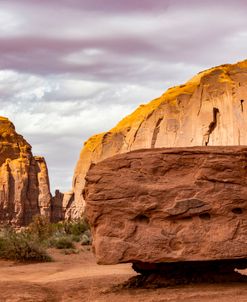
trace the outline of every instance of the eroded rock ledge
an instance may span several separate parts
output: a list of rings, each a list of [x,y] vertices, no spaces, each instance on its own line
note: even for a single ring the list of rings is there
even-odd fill
[[[133,263],[139,265],[140,270],[140,263],[156,264],[229,260],[234,259],[243,263],[241,259],[247,259],[247,147],[193,147],[191,148],[153,149],[139,150],[115,156],[105,160],[91,167],[87,175],[84,195],[86,202],[86,214],[92,229],[94,240],[94,250],[99,264]]]

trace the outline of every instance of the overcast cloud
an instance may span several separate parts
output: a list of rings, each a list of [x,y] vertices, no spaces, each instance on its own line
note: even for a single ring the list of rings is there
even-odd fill
[[[14,123],[18,132],[22,134],[33,147],[33,154],[45,156],[48,163],[52,190],[56,188],[66,191],[70,189],[74,168],[84,141],[92,135],[109,129],[125,116],[133,111],[138,105],[159,96],[170,86],[183,83],[196,73],[206,68],[225,63],[231,63],[246,59],[247,47],[247,34],[246,1],[238,0],[202,0],[117,0],[2,0],[0,6],[0,115],[9,117]]]

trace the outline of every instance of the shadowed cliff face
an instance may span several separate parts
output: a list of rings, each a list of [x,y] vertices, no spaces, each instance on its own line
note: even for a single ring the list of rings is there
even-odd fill
[[[142,148],[175,147],[230,145],[247,145],[247,60],[233,65],[224,65],[210,69],[198,74],[184,85],[168,89],[160,98],[156,99],[145,105],[141,105],[137,110],[125,118],[114,128],[107,132],[92,137],[85,143],[75,170],[73,183],[74,197],[71,214],[77,215],[83,211],[84,205],[82,193],[85,182],[85,176],[91,164],[98,162],[113,155]]]
[[[34,157],[31,151],[31,147],[22,136],[16,133],[14,125],[6,118],[0,117],[0,224],[11,223],[9,224],[20,226],[28,224],[34,215],[41,214],[50,217],[51,197],[49,185],[49,181],[47,167],[43,157]]]

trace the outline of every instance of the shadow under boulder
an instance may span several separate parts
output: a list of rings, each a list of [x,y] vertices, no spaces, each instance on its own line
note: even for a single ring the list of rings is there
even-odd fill
[[[220,283],[229,283],[236,282],[240,283],[247,282],[247,276],[241,274],[236,270],[247,269],[247,259],[241,259],[239,260],[228,260],[197,262],[163,263],[152,264],[146,263],[133,263],[132,267],[139,274],[131,278],[122,285],[123,288],[156,288],[180,285],[197,284],[205,283],[209,284]]]
[[[87,175],[84,195],[86,202],[86,215],[92,230],[93,238],[93,247],[98,264],[104,264],[133,263],[133,268],[140,274],[129,281],[125,286],[155,287],[195,283],[246,282],[247,277],[240,274],[235,269],[247,269],[247,147],[194,147],[192,148],[155,149],[139,150],[109,158],[91,167]]]

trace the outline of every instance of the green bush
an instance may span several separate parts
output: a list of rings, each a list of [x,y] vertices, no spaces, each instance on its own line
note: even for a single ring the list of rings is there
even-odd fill
[[[67,221],[63,222],[63,227],[66,234],[75,235],[81,235],[90,228],[88,224],[84,218],[73,221]]]
[[[54,247],[60,249],[67,249],[73,250],[75,247],[73,242],[81,242],[82,245],[87,245],[91,243],[91,233],[87,223],[84,218],[73,221],[68,221],[51,224],[47,218],[43,216],[35,216],[31,224],[27,228],[17,231],[9,227],[4,229],[0,230],[0,258],[11,259],[21,261],[51,261],[51,257],[47,254],[46,249],[49,247]]]
[[[47,239],[52,235],[54,231],[54,227],[53,224],[50,223],[48,218],[44,216],[40,215],[38,215],[34,217],[32,222],[29,225],[27,229],[27,232],[29,232],[31,236],[37,237],[38,240],[43,241]]]
[[[71,240],[75,242],[80,242],[81,238],[81,236],[79,235],[71,235]]]
[[[6,253],[7,244],[8,244],[6,239],[1,237],[0,238],[0,258],[3,258]]]
[[[71,249],[75,248],[75,247],[71,238],[67,236],[63,236],[63,237],[54,238],[51,242],[51,245],[56,248],[59,249]]]
[[[0,257],[5,259],[23,261],[48,262],[52,260],[52,259],[47,253],[42,245],[38,241],[31,237],[29,233],[25,232],[21,232],[17,233],[16,231],[12,230],[7,230],[4,235],[0,239]]]

